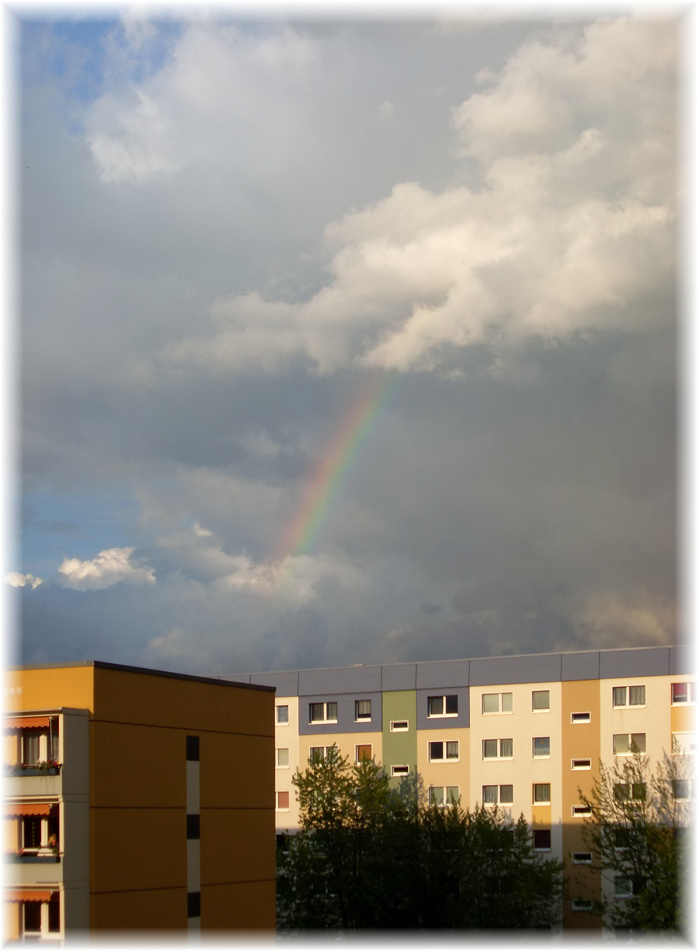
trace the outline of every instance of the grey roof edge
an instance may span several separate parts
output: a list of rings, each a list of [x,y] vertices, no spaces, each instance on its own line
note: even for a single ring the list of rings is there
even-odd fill
[[[187,681],[255,690],[270,691],[276,691],[273,686],[236,681],[223,677],[209,677],[120,664],[97,660],[82,660],[82,661],[16,666],[7,668],[8,672],[15,671],[51,669],[69,669],[79,667],[91,667]]]
[[[520,658],[543,658],[560,657],[560,675],[562,679],[562,658],[566,656],[583,654],[590,655],[608,655],[630,651],[637,652],[647,652],[659,650],[672,650],[685,651],[687,655],[691,649],[691,644],[660,644],[647,646],[594,649],[575,649],[564,651],[551,651],[535,654],[512,654],[467,658],[452,658],[441,660],[405,661],[391,662],[384,664],[357,664],[334,667],[304,668],[286,670],[254,671],[252,675],[257,676],[265,674],[272,675],[282,675],[299,674],[305,671],[311,670],[318,673],[342,670],[348,670],[366,668],[380,668],[382,682],[382,670],[386,668],[394,668],[415,665],[415,681],[417,667],[422,664],[438,665],[437,664],[449,665],[455,662],[469,663],[483,661],[514,661]],[[249,676],[249,673],[239,674],[235,676]]]

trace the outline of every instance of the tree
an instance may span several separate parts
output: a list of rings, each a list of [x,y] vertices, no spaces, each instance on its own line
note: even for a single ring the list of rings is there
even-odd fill
[[[608,924],[615,928],[661,931],[679,931],[682,925],[681,893],[687,868],[684,852],[685,832],[690,826],[691,773],[689,757],[675,750],[661,762],[653,773],[648,757],[634,749],[631,756],[609,768],[601,764],[590,798],[580,794],[581,802],[590,807],[591,813],[585,824],[584,836],[593,858],[593,864],[606,879],[611,878],[614,892],[623,900],[602,900],[600,910]]]
[[[529,829],[523,817],[513,823],[500,809],[481,806],[470,812],[456,803],[446,806],[426,805],[419,777],[409,777],[395,790],[381,769],[372,761],[363,761],[352,767],[334,746],[303,773],[296,771],[293,781],[298,791],[302,827],[279,857],[278,897],[280,926],[301,930],[325,928],[344,930],[372,929],[525,928],[551,925],[559,913],[562,864],[534,853]]]

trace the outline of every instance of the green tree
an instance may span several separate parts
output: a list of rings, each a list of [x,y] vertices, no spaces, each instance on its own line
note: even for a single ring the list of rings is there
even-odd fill
[[[279,919],[281,926],[299,930],[327,928],[343,930],[475,928],[479,929],[528,928],[553,924],[560,907],[562,864],[539,856],[532,849],[530,831],[523,817],[513,823],[500,809],[481,806],[470,812],[456,803],[445,808],[425,803],[418,776],[407,780],[394,790],[382,770],[371,760],[350,766],[334,746],[325,756],[294,776],[299,801],[302,827],[279,857]]]
[[[589,797],[580,794],[581,801],[590,807],[591,813],[585,824],[584,835],[595,866],[610,883],[610,889],[622,898],[602,901],[599,909],[608,925],[617,929],[675,932],[682,929],[681,892],[686,889],[685,832],[691,824],[691,758],[676,751],[662,760],[653,771],[648,757],[634,749],[631,755],[609,768],[602,764]]]

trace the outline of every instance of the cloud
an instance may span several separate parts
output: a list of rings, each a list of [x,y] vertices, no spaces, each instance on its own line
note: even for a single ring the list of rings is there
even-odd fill
[[[28,586],[34,589],[44,581],[44,580],[29,573],[27,574],[23,574],[16,572],[12,572],[4,576],[4,581],[12,587],[23,587]]]
[[[413,181],[394,186],[390,194],[326,227],[326,246],[332,254],[329,283],[303,302],[268,299],[258,292],[221,297],[211,306],[213,333],[166,345],[160,354],[165,364],[200,366],[217,373],[254,367],[269,373],[302,359],[323,374],[358,365],[425,371],[445,368],[451,350],[484,343],[509,353],[527,339],[563,340],[581,332],[643,331],[662,318],[642,305],[648,294],[671,285],[675,263],[675,129],[672,124],[676,36],[674,23],[619,20],[562,32],[524,45],[500,72],[481,76],[490,87],[453,108],[453,126],[462,155],[479,163],[483,175],[480,186],[431,191]]]
[[[132,563],[131,558],[135,548],[112,548],[100,552],[93,560],[85,561],[75,558],[65,558],[58,570],[60,583],[65,587],[77,590],[97,590],[110,587],[123,582],[132,585],[156,584],[154,569],[147,566]]]

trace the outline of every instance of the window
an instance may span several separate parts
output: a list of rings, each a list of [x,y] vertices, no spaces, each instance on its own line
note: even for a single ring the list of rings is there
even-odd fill
[[[409,774],[409,765],[391,765],[391,777],[405,776]]]
[[[37,765],[40,761],[40,736],[38,732],[31,732],[23,731],[22,736],[22,761],[23,765]]]
[[[200,839],[200,818],[199,814],[187,814],[186,819],[187,840],[196,840]]]
[[[355,747],[355,757],[357,763],[363,760],[372,760],[372,744],[362,744]]]
[[[433,786],[429,788],[429,805],[433,805],[443,807],[457,804],[460,798],[460,786]]]
[[[631,839],[630,830],[621,828],[621,829],[614,829],[614,849],[619,850],[624,850],[630,847]]]
[[[459,741],[429,742],[429,761],[432,762],[458,760],[459,756]]]
[[[358,721],[371,719],[371,700],[355,700],[355,720]]]
[[[537,829],[533,831],[533,847],[535,851],[550,851],[551,847],[551,829]]]
[[[309,752],[309,761],[312,763],[316,763],[321,761],[325,759],[327,752],[331,747],[310,747]]]
[[[309,720],[311,723],[324,722],[337,722],[337,702],[318,702],[309,704]]]
[[[550,795],[550,783],[545,783],[543,784],[533,784],[533,804],[550,804],[551,800]]]
[[[693,682],[683,682],[681,683],[672,683],[671,688],[672,704],[681,704],[694,703],[696,696],[696,684]]]
[[[676,779],[672,781],[672,788],[673,798],[676,800],[689,800],[691,797],[691,783],[689,779]]]
[[[620,783],[614,785],[614,799],[619,802],[626,801],[644,801],[646,798],[646,783]]]
[[[592,860],[592,856],[590,852],[572,852],[571,855],[572,864],[591,864]]]
[[[617,876],[614,877],[614,882],[615,898],[625,898],[632,897],[633,893],[633,884],[631,879],[626,876]]]
[[[641,753],[646,753],[646,733],[637,733],[635,734],[617,734],[613,735],[613,751],[614,755],[629,755],[636,752]]]
[[[507,784],[505,785],[484,785],[482,788],[482,800],[483,804],[513,804],[513,785]]]
[[[513,712],[513,694],[509,692],[507,693],[490,693],[482,695],[482,710],[483,714],[498,713],[509,713]]]
[[[187,892],[187,917],[190,918],[201,917],[201,891]]]
[[[398,720],[394,721],[390,721],[390,732],[401,732],[408,731],[409,727],[409,721],[405,720]]]
[[[289,709],[288,705],[277,705],[276,708],[276,723],[280,725],[287,725],[289,722]]]
[[[22,846],[24,850],[40,850],[42,843],[42,819],[38,816],[25,816],[22,821]]]
[[[679,732],[672,734],[672,752],[679,754],[693,754],[696,749],[695,733],[691,732]]]
[[[572,910],[581,912],[592,911],[593,909],[593,901],[590,899],[572,899]]]
[[[591,816],[591,807],[586,805],[577,805],[572,807],[572,817],[576,817]]]
[[[613,687],[613,707],[638,706],[645,706],[645,685]]]
[[[533,711],[550,711],[550,690],[539,690],[537,691],[532,691],[532,707]]]
[[[550,737],[534,737],[532,741],[532,755],[536,758],[550,758]]]
[[[186,760],[198,762],[200,758],[199,736],[186,736]]]
[[[276,791],[276,810],[278,811],[289,810],[290,806],[290,793],[287,791]]]
[[[276,750],[276,768],[285,768],[289,767],[289,748],[281,748]]]
[[[591,759],[572,759],[571,766],[572,770],[591,770]]]
[[[22,903],[23,905],[23,931],[24,935],[41,935],[41,907],[42,903],[39,901],[26,901]]]
[[[505,738],[503,739],[488,739],[482,741],[482,753],[483,759],[511,759],[513,756],[513,738]]]
[[[575,724],[580,723],[589,723],[591,720],[591,716],[590,712],[572,712],[571,715],[571,723]]]
[[[448,695],[446,696],[432,696],[428,697],[427,712],[428,717],[435,717],[458,716],[458,695]]]

